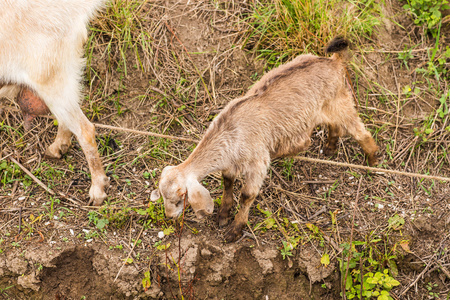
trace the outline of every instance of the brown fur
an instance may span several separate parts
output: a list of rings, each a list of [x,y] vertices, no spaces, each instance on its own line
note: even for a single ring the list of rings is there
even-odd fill
[[[211,172],[222,171],[225,187],[218,219],[220,225],[226,224],[232,204],[232,184],[237,176],[244,175],[246,182],[241,191],[241,207],[226,235],[226,241],[232,241],[236,239],[247,222],[249,209],[259,191],[265,177],[267,169],[272,159],[296,154],[307,149],[310,144],[310,136],[315,127],[322,123],[330,127],[330,134],[327,152],[335,151],[338,138],[346,133],[352,135],[358,142],[367,156],[370,165],[375,165],[377,147],[371,135],[365,128],[355,109],[344,79],[347,54],[346,47],[341,46],[331,58],[326,58],[309,55],[302,55],[264,75],[259,82],[254,85],[245,96],[230,102],[213,122],[200,143],[186,161],[162,175],[159,189],[163,195],[166,204],[176,208],[168,212],[173,216],[181,210],[174,204],[180,200],[170,192],[179,187],[189,192],[190,186],[187,182],[200,181]],[[205,199],[201,202],[208,206],[212,200]]]

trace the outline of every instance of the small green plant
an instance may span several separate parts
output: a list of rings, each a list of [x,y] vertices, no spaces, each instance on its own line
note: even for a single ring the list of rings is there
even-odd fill
[[[425,25],[428,32],[430,32],[434,38],[437,34],[438,29],[436,28],[442,19],[442,11],[450,8],[448,0],[407,0],[407,4],[402,7],[405,9],[411,11],[415,18],[414,23],[418,25]]]
[[[440,297],[439,293],[433,292],[433,289],[439,286],[436,284],[434,284],[430,282],[428,282],[427,286],[426,284],[426,289],[427,289],[429,294],[432,299],[437,298],[435,299],[439,299]]]
[[[146,216],[148,218],[138,221],[138,222],[142,224],[144,227],[149,228],[154,224],[159,225],[165,224],[165,215],[162,197],[155,202],[154,203],[150,202],[147,208],[145,209],[133,209],[136,213],[142,216]]]
[[[156,178],[156,170],[154,170],[150,172],[145,171],[143,174],[143,177],[146,179],[152,179]]]
[[[347,279],[345,289],[346,287],[346,293],[347,299],[351,299],[355,298],[362,299],[368,299],[375,298],[378,300],[393,300],[393,298],[389,295],[389,291],[394,287],[401,284],[391,276],[389,275],[389,271],[390,270],[386,269],[382,272],[378,272],[374,273],[370,272],[364,274],[362,284],[361,281],[361,277],[358,270],[354,270],[353,272],[356,276],[356,284],[354,285],[351,277]],[[362,298],[361,295],[361,290],[362,292]]]
[[[24,175],[21,170],[16,164],[12,163],[8,163],[8,161],[3,159],[0,163],[0,183],[4,186],[8,184],[10,184],[17,180],[21,180],[21,181],[24,185],[25,186],[29,186],[32,182],[31,178],[27,175]]]
[[[146,271],[144,274],[144,278],[142,280],[142,284],[145,291],[146,291],[150,288],[151,284],[151,278],[150,271]]]
[[[287,180],[292,180],[294,177],[293,172],[293,168],[295,160],[292,158],[287,158],[283,160],[282,161],[283,170],[282,172],[286,177]]]
[[[0,288],[0,295],[6,296],[7,298],[8,300],[9,298],[9,297],[7,293],[6,292],[7,290],[14,287],[14,285],[9,286],[4,288]]]
[[[260,206],[259,202],[256,207],[265,217],[264,221],[259,223],[255,225],[253,229],[254,231],[259,230],[263,231],[261,232],[266,232],[266,231],[277,227],[275,219],[272,217],[272,213],[270,211],[262,209]]]
[[[292,249],[293,251],[293,246],[289,243],[285,241],[282,241],[283,246],[279,248],[282,256],[283,257],[283,261],[287,256],[293,256]]]
[[[106,225],[117,228],[121,228],[129,221],[130,217],[131,208],[127,206],[123,206],[119,208],[112,206],[111,207],[108,203],[102,207],[99,211],[102,216],[102,219],[98,220],[97,225],[99,221],[103,226],[101,229]]]
[[[101,218],[101,214],[95,211],[89,211],[88,214],[89,223],[94,225],[101,231],[105,229],[106,225],[110,224],[109,223],[109,220],[105,218]]]
[[[388,220],[388,225],[383,231],[383,235],[377,236],[373,233],[369,234],[364,241],[352,241],[351,246],[348,242],[341,245],[343,249],[342,257],[338,258],[341,275],[343,279],[343,285],[347,299],[368,299],[375,298],[378,300],[390,300],[394,299],[389,295],[390,290],[401,283],[394,279],[398,274],[398,269],[395,261],[398,244],[407,252],[409,252],[408,241],[402,240],[391,245],[389,241],[389,236],[392,231],[400,230],[406,221],[400,215],[394,215]]]
[[[171,244],[170,242],[166,244],[162,244],[162,243],[161,239],[160,241],[155,242],[154,246],[157,250],[162,251],[163,251],[169,248]]]
[[[320,195],[325,199],[330,198],[333,191],[334,191],[338,188],[339,184],[339,180],[336,180],[333,184],[327,191]]]
[[[412,51],[412,49],[406,49],[406,47],[404,51],[399,53],[398,55],[398,59],[402,61],[406,68],[409,70],[408,63],[409,60],[413,58]]]

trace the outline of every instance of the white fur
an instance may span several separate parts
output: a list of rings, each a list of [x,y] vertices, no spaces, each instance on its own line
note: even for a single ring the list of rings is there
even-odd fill
[[[83,45],[87,38],[87,24],[99,8],[104,4],[104,0],[0,0],[0,85],[7,84],[0,91],[0,96],[14,96],[19,89],[10,86],[24,86],[30,89],[43,100],[60,124],[56,141],[46,150],[49,156],[60,157],[70,143],[70,131],[78,138],[89,163],[92,176],[92,184],[90,192],[91,200],[97,205],[101,203],[106,196],[104,190],[108,180],[105,175],[99,159],[95,143],[94,128],[81,111],[79,104],[81,98],[80,91],[80,84],[83,68],[85,64],[82,58],[83,50]]]

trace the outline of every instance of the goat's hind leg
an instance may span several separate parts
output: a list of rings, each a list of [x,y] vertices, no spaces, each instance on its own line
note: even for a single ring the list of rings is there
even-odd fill
[[[361,147],[367,158],[369,166],[374,166],[377,164],[378,156],[378,147],[370,132],[366,130],[362,121],[357,114],[356,109],[352,106],[347,115],[342,119],[343,123],[342,126],[356,140]]]
[[[218,223],[219,227],[222,227],[228,224],[230,212],[231,209],[233,204],[233,187],[235,179],[235,177],[231,175],[224,173],[222,174],[223,180],[223,184],[224,188],[223,193],[221,205],[218,211],[217,218]]]

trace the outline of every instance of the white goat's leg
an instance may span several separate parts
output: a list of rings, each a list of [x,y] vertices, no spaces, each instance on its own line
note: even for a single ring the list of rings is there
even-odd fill
[[[106,198],[105,188],[109,186],[109,178],[105,174],[98,152],[97,145],[95,139],[95,128],[93,124],[89,122],[79,108],[80,115],[79,116],[79,120],[69,127],[74,134],[76,136],[85,155],[88,163],[91,175],[92,181],[91,187],[89,192],[90,198],[90,204],[97,206],[101,205]]]
[[[71,145],[71,141],[72,133],[63,123],[59,123],[58,126],[58,130],[57,135],[54,142],[48,147],[45,153],[46,157],[58,159],[64,154],[68,151]]]
[[[84,115],[78,103],[79,95],[79,87],[76,81],[66,77],[66,80],[60,79],[57,84],[55,80],[50,88],[49,85],[36,89],[37,94],[42,98],[58,121],[59,126],[57,138],[46,152],[58,157],[58,152],[63,152],[70,144],[70,131],[76,136],[85,155],[88,163],[92,181],[89,193],[90,199],[89,204],[93,203],[96,206],[101,205],[106,198],[105,188],[109,185],[109,180],[106,176],[99,156],[95,139],[95,127]]]

